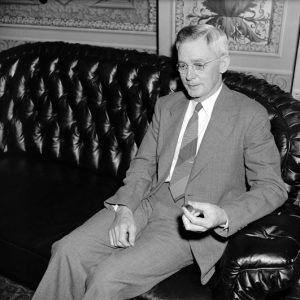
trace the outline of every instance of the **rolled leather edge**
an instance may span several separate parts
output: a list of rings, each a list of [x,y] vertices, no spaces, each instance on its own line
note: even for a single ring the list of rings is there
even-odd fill
[[[223,291],[223,299],[251,299],[255,300],[260,299],[264,299],[267,295],[291,288],[297,281],[300,277],[300,207],[292,204],[285,204],[270,214],[250,224],[231,237],[220,262],[220,268],[217,281],[218,289]]]

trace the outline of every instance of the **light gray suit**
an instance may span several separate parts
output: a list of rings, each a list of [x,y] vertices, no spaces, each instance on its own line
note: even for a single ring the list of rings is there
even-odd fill
[[[153,119],[136,156],[132,161],[123,185],[115,195],[106,201],[107,209],[103,210],[62,240],[54,244],[51,262],[33,300],[42,299],[124,299],[132,297],[147,290],[160,281],[187,265],[191,264],[195,258],[201,269],[202,282],[206,283],[214,272],[214,266],[221,256],[226,245],[226,237],[253,221],[272,211],[283,203],[287,197],[285,187],[280,175],[280,158],[271,132],[267,112],[261,105],[241,94],[230,90],[224,84],[213,109],[211,118],[197,154],[185,193],[185,201],[196,201],[213,203],[223,207],[228,216],[229,230],[219,228],[204,234],[197,234],[197,239],[188,239],[180,230],[181,202],[175,204],[165,182],[168,177],[177,141],[188,102],[184,93],[180,92],[160,98],[156,104]],[[114,216],[109,204],[119,204],[126,205],[133,211],[137,226],[137,237],[135,246],[124,249],[114,249],[109,246],[108,231]],[[108,286],[108,282],[113,282],[115,286]]]
[[[283,204],[287,196],[285,187],[281,178],[279,154],[270,130],[270,125],[267,113],[264,107],[242,94],[232,91],[224,85],[215,104],[211,118],[198,152],[185,193],[185,200],[213,203],[223,207],[227,213],[229,221],[229,230],[216,229],[215,233],[224,237],[231,235],[249,223],[269,213],[279,206]],[[141,199],[146,198],[155,193],[168,176],[183,118],[188,104],[188,100],[182,91],[162,98],[157,103],[152,123],[140,147],[138,155],[133,161],[126,177],[125,184],[114,196],[105,202],[110,203],[116,203],[126,205],[134,211],[140,203]],[[221,256],[227,243],[219,240],[214,233],[213,235],[205,235],[197,240],[190,241],[193,253],[201,269],[203,283],[207,282],[214,270],[214,266]],[[247,184],[251,187],[249,192],[246,187]]]

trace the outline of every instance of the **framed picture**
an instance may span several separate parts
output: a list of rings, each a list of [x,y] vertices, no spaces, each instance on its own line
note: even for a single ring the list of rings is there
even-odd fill
[[[176,34],[181,27],[190,24],[198,24],[205,23],[213,25],[222,29],[227,35],[229,39],[229,47],[231,51],[240,51],[266,53],[276,55],[280,55],[282,31],[285,15],[285,0],[250,0],[246,1],[242,0],[231,1],[225,0],[204,0],[192,1],[176,0]]]

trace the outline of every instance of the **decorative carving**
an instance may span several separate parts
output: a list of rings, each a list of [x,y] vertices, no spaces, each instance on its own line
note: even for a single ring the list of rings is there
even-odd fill
[[[261,78],[263,78],[267,81],[272,84],[277,85],[283,90],[287,92],[289,92],[291,91],[292,79],[292,75],[279,74],[271,73],[255,73],[254,75],[257,77],[261,76]]]
[[[134,1],[132,0],[98,0],[93,6],[93,7],[97,7],[114,8],[133,8],[134,10]]]
[[[55,1],[64,6],[65,6],[72,2],[74,0],[55,0]]]
[[[23,44],[27,42],[30,42],[28,41],[12,40],[8,40],[0,39],[0,52],[8,49],[12,47],[17,46]]]
[[[9,24],[31,25],[44,26],[86,28],[95,29],[137,31],[152,32],[156,32],[156,0],[109,0],[104,1],[88,0],[84,1],[80,0],[61,0],[49,1],[45,4],[36,5],[33,1],[11,1],[7,0],[0,3],[0,23]]]
[[[202,23],[212,24],[218,26],[224,30],[229,38],[229,49],[233,51],[261,52],[266,53],[279,54],[280,46],[280,37],[284,8],[286,0],[253,0],[245,1],[207,0],[194,0],[190,1],[176,0],[176,32],[178,32],[184,25]]]
[[[292,74],[280,74],[264,72],[242,71],[245,73],[250,75],[254,75],[256,77],[264,79],[270,83],[278,86],[283,90],[287,92],[291,92],[292,78]]]
[[[27,4],[34,5],[39,5],[39,4],[38,0],[23,0],[25,1],[19,0],[1,0],[1,1],[0,5],[9,4],[18,4],[29,5]]]

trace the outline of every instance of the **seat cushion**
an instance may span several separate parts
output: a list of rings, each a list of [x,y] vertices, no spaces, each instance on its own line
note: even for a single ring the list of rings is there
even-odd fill
[[[1,190],[0,213],[0,255],[6,259],[0,259],[0,272],[9,275],[18,274],[19,278],[12,278],[26,283],[34,287],[38,282],[47,265],[50,256],[51,244],[77,227],[97,211],[103,208],[103,201],[114,193],[120,185],[116,180],[85,170],[55,162],[49,162],[34,158],[4,155],[0,160],[0,176]]]

